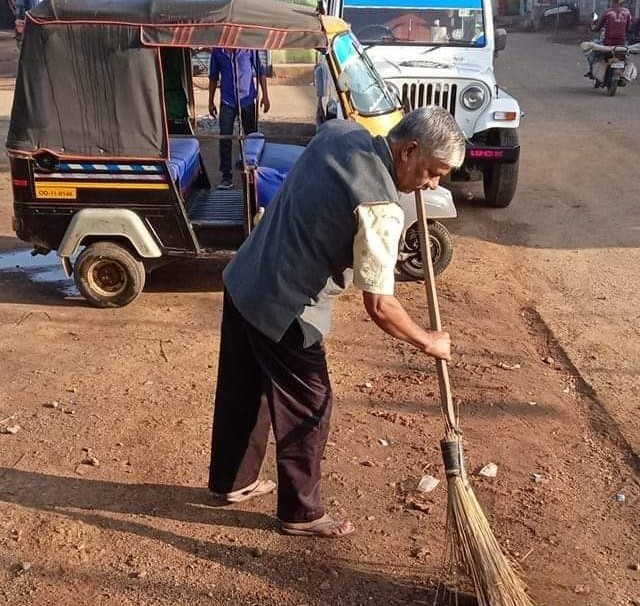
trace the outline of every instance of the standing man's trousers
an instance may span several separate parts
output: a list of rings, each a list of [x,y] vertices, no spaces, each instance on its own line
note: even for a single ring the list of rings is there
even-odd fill
[[[225,293],[223,310],[217,386],[215,400],[209,489],[217,493],[226,493],[242,489],[253,483],[258,477],[266,449],[270,425],[275,434],[278,481],[278,519],[287,522],[303,522],[316,520],[324,515],[320,494],[320,466],[327,439],[332,402],[332,395],[323,344],[319,343],[303,349],[303,334],[296,319],[277,344],[252,327],[238,312],[229,295]]]
[[[221,102],[220,106],[219,123],[220,135],[233,136],[235,122],[238,117],[238,108],[230,106]],[[233,177],[232,170],[232,140],[229,138],[219,140],[220,162],[220,170],[222,174],[222,178],[232,181]],[[242,123],[242,128],[245,135],[252,133],[257,131],[256,112],[256,101],[240,108],[240,119]]]

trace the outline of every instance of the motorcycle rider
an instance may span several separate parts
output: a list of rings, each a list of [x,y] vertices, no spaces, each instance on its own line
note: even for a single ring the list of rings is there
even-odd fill
[[[624,0],[613,0],[611,8],[607,9],[599,19],[594,22],[591,28],[593,32],[598,32],[604,29],[602,44],[606,46],[618,46],[626,44],[627,35],[631,29],[632,19],[631,13],[627,8],[623,6]],[[595,62],[602,53],[591,52],[588,58],[589,66],[589,70],[585,76],[593,79],[592,67]]]
[[[629,35],[629,41],[628,39],[629,44],[634,44],[640,42],[640,18],[635,20],[635,21],[630,30]]]

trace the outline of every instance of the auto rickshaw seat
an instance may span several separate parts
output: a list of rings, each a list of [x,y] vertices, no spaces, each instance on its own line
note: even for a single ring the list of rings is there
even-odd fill
[[[282,185],[290,171],[304,150],[304,147],[295,145],[283,144],[267,143],[263,152],[260,165],[257,169],[257,186],[259,205],[265,207],[269,204]]]
[[[196,138],[174,137],[169,137],[169,151],[168,168],[172,178],[181,189],[182,193],[186,192],[197,177],[200,171],[200,149],[199,142]]]
[[[243,149],[245,166],[249,168],[257,168],[260,164],[265,145],[265,136],[261,133],[250,133],[245,139],[243,145]]]
[[[264,151],[261,159],[260,166],[271,168],[283,173],[288,173],[293,167],[304,150],[303,146],[288,144],[270,143],[266,143]]]
[[[248,169],[257,172],[256,185],[259,205],[266,207],[277,192],[291,169],[305,148],[297,145],[270,143],[266,142],[264,135],[260,133],[251,133],[246,138],[243,146],[245,165]]]
[[[272,143],[266,142],[264,134],[260,133],[251,133],[244,139],[244,150],[245,165],[250,168],[267,167],[275,170],[281,173],[288,173],[302,153],[305,147],[296,145]]]

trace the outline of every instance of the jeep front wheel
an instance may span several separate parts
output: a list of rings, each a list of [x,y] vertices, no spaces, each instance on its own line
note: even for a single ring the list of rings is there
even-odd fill
[[[80,292],[91,305],[101,308],[111,308],[125,306],[137,298],[143,289],[145,281],[145,272],[143,263],[132,255],[126,248],[111,242],[99,242],[87,246],[77,258],[74,268],[74,276],[75,282]]]
[[[490,205],[496,207],[507,207],[511,202],[515,194],[518,179],[519,161],[513,163],[495,164],[490,164],[483,168],[483,183],[486,202]],[[516,129],[497,129],[496,134],[492,139],[491,144],[502,146],[518,146],[518,135]]]

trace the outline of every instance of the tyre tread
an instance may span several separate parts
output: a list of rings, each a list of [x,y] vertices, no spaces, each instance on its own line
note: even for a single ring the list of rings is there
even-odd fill
[[[498,164],[487,167],[483,172],[483,184],[486,202],[493,207],[503,208],[509,206],[515,194],[518,180],[519,160],[511,164]],[[518,145],[518,135],[516,129],[500,129],[499,134],[499,145]]]

